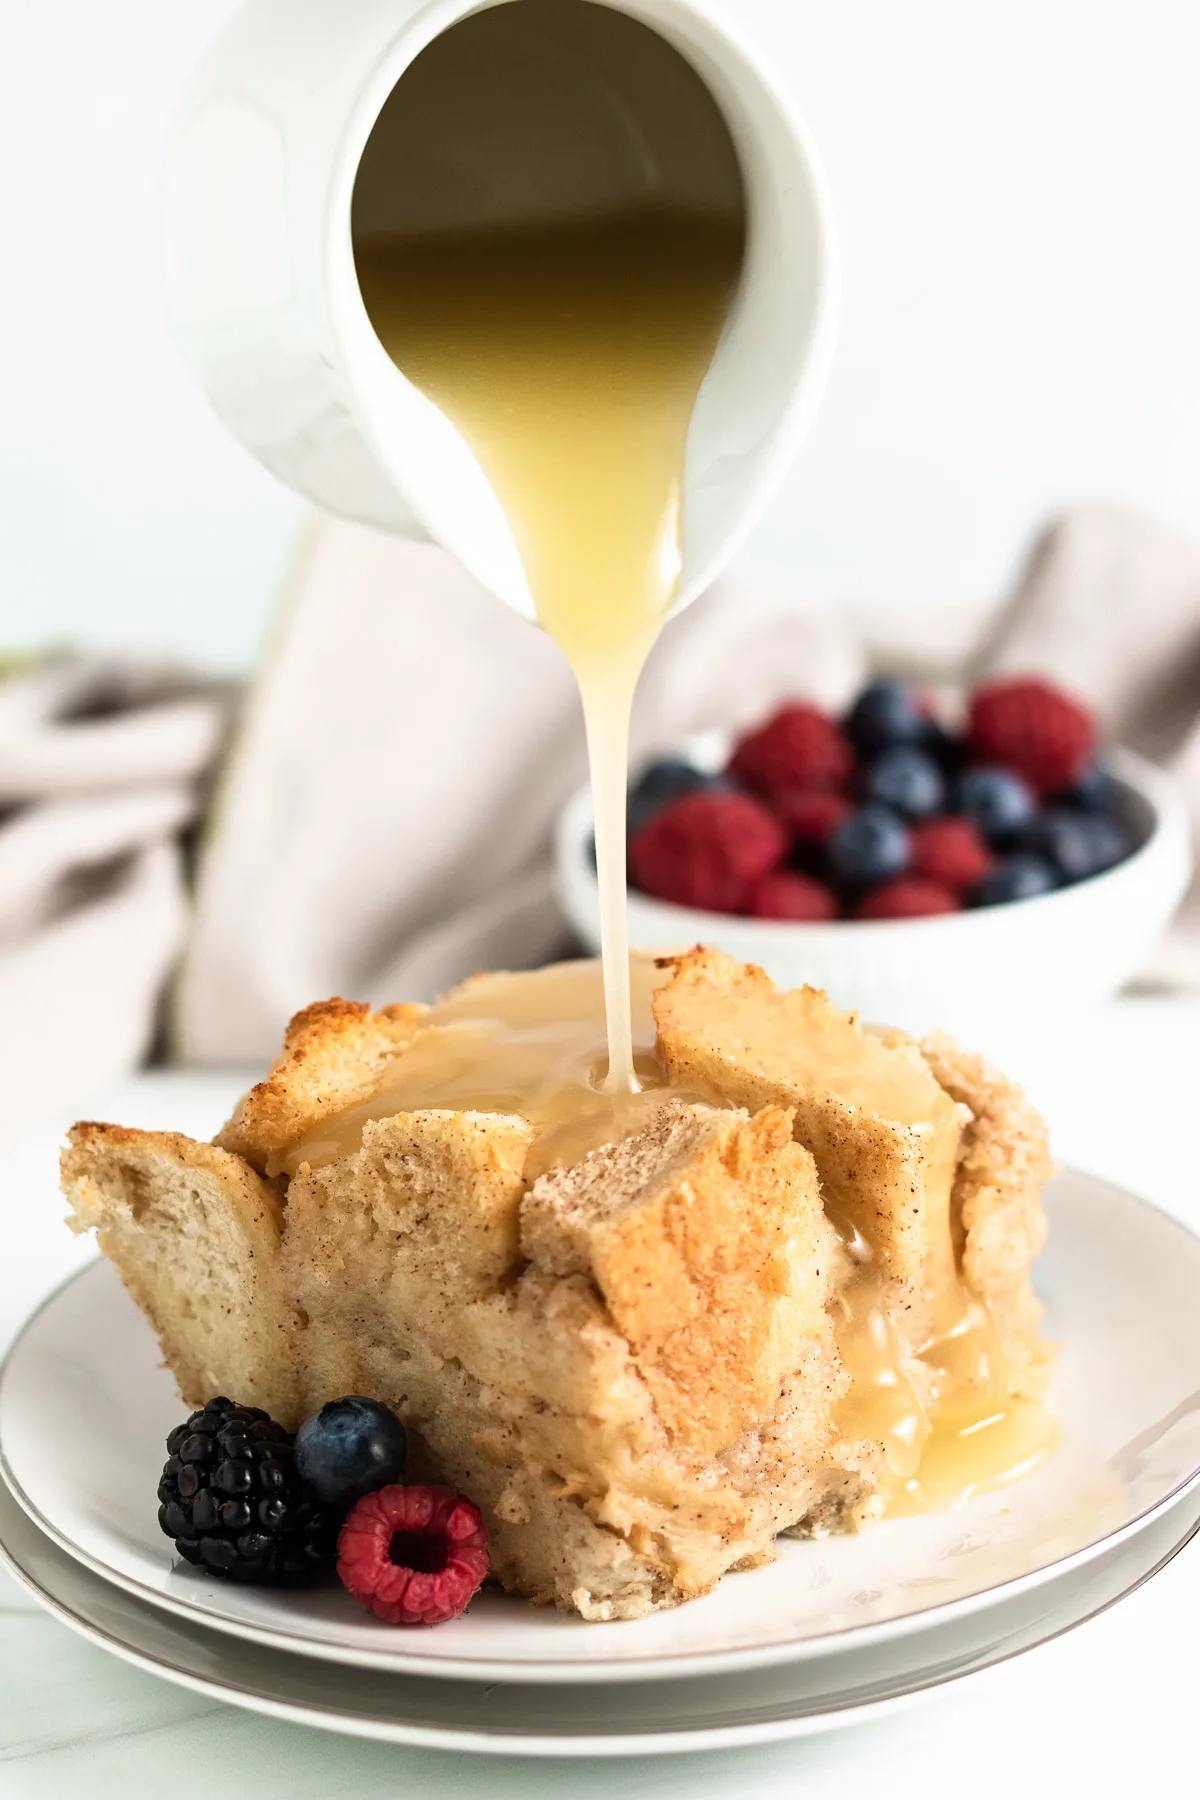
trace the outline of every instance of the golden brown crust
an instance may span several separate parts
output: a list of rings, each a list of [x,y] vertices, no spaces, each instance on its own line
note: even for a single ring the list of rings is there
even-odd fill
[[[324,1120],[369,1097],[376,1089],[386,1065],[415,1034],[428,1010],[418,1005],[392,1005],[373,1013],[368,1005],[335,997],[309,1006],[294,1016],[287,1028],[282,1052],[264,1081],[252,1088],[239,1102],[231,1118],[213,1140],[216,1145],[243,1157],[253,1168],[266,1173],[268,1164]]]
[[[855,1016],[839,1011],[819,989],[779,990],[764,971],[702,946],[680,957],[661,959],[672,978],[655,992],[653,1003],[662,1054],[672,1083],[754,1112],[769,1104],[794,1111],[796,1137],[815,1159],[826,1201],[837,1218],[861,1234],[878,1257],[887,1285],[885,1301],[899,1340],[914,1353],[910,1376],[921,1383],[929,1376],[914,1354],[930,1333],[932,1287],[950,1272],[938,1266],[945,1235],[950,1186],[962,1123],[958,1109],[932,1077],[913,1044],[890,1044],[862,1031]]]
[[[787,1379],[800,1365],[809,1339],[831,1336],[826,1304],[838,1253],[835,1235],[824,1216],[813,1158],[793,1141],[791,1114],[772,1107],[755,1117],[695,1107],[665,1114],[640,1137],[590,1157],[582,1166],[544,1176],[524,1203],[523,1242],[549,1240],[546,1226],[559,1206],[571,1208],[571,1240],[585,1248],[591,1273],[618,1329],[626,1339],[671,1442],[708,1456],[735,1439],[747,1420],[767,1414]],[[612,1195],[629,1189],[628,1203],[613,1207]],[[541,1232],[525,1229],[540,1219]]]
[[[98,1242],[158,1334],[164,1358],[175,1375],[184,1401],[192,1407],[231,1387],[238,1399],[263,1406],[284,1424],[297,1423],[296,1318],[284,1295],[280,1265],[281,1206],[276,1192],[234,1154],[175,1133],[145,1131],[87,1121],[74,1126],[61,1159],[62,1186],[73,1210],[68,1222],[77,1233],[95,1228]]]
[[[1048,1380],[1052,1347],[1036,1334],[1042,1309],[1032,1290],[1031,1271],[1045,1237],[1042,1189],[1054,1170],[1046,1126],[1021,1089],[980,1056],[964,1049],[942,1032],[924,1038],[920,1050],[937,1080],[954,1099],[969,1108],[973,1118],[964,1131],[951,1203],[964,1283],[984,1301],[1002,1333],[1017,1391],[1035,1399],[1041,1396]]]

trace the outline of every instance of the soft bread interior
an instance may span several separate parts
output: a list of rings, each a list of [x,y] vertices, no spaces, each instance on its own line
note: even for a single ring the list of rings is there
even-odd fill
[[[98,1242],[158,1334],[162,1351],[188,1406],[199,1406],[219,1391],[266,1410],[289,1427],[301,1417],[301,1386],[296,1356],[296,1314],[284,1290],[280,1250],[282,1211],[279,1195],[239,1158],[221,1149],[176,1134],[133,1130],[111,1125],[80,1123],[73,1128],[62,1161],[63,1188],[72,1208],[68,1223],[77,1233],[95,1229]]]
[[[307,1322],[300,1341],[310,1404],[356,1388],[385,1397],[421,1436],[437,1466],[485,1504],[500,1575],[534,1598],[576,1607],[590,1617],[625,1617],[705,1591],[727,1568],[769,1555],[778,1531],[825,1507],[833,1488],[853,1504],[863,1487],[834,1456],[833,1409],[842,1390],[826,1299],[838,1253],[822,1210],[811,1160],[794,1142],[786,1115],[667,1108],[646,1130],[526,1189],[522,1170],[531,1132],[521,1119],[432,1111],[367,1122],[360,1151],[292,1180],[282,1245],[287,1284]],[[563,1537],[577,1546],[577,1563],[563,1564]]]

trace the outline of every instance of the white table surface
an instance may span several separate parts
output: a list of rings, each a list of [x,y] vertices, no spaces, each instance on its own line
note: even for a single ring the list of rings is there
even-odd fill
[[[419,1796],[421,1800],[541,1800],[541,1796],[661,1796],[665,1800],[762,1800],[805,1795],[886,1796],[886,1800],[1041,1800],[1045,1797],[1200,1793],[1200,1546],[1197,1541],[1148,1587],[1088,1625],[892,1719],[803,1742],[733,1752],[587,1763],[477,1758],[359,1742],[210,1703],[126,1667],[74,1637],[0,1573],[0,1800],[87,1800],[161,1794],[169,1800],[371,1800],[385,1796]],[[1050,1118],[1059,1157],[1133,1188],[1200,1228],[1200,1162],[1193,1147],[1200,1120],[1200,1000],[1128,999],[1069,1029],[1040,1022],[1003,1047],[1008,1066],[1021,1075]],[[0,1344],[6,1344],[40,1296],[93,1252],[66,1233],[54,1179],[58,1131],[42,1132],[0,1157]],[[209,1136],[243,1083],[223,1075],[156,1074],[89,1102],[86,1115]]]

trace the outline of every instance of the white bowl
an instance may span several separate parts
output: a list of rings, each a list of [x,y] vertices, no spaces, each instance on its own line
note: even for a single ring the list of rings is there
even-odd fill
[[[629,889],[629,941],[641,950],[670,951],[703,941],[764,968],[781,987],[807,984],[825,989],[840,1006],[918,1034],[935,1026],[982,1035],[1038,1012],[1076,1010],[1109,998],[1133,975],[1166,925],[1185,889],[1192,869],[1187,809],[1172,779],[1141,758],[1121,749],[1108,759],[1119,784],[1120,807],[1139,845],[1126,860],[1105,873],[1044,896],[930,919],[803,924],[715,914],[662,902]],[[589,791],[583,788],[567,803],[558,821],[556,849],[558,899],[567,918],[589,949],[599,949],[599,900],[591,854],[592,812]],[[727,742],[720,734],[706,734],[689,742],[686,754],[701,767],[721,767]]]

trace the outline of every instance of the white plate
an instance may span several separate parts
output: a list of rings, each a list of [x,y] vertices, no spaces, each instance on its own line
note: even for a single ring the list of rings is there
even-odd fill
[[[255,1712],[357,1736],[472,1753],[585,1757],[639,1755],[728,1748],[806,1736],[878,1718],[1073,1628],[1123,1597],[1163,1567],[1197,1531],[1200,1502],[1193,1493],[1157,1515],[1145,1530],[1085,1564],[1076,1564],[1034,1591],[1012,1592],[994,1608],[937,1624],[914,1640],[894,1641],[822,1662],[694,1679],[589,1687],[435,1681],[399,1674],[334,1667],[310,1657],[245,1643],[148,1606],[93,1574],[37,1529],[0,1481],[0,1560],[48,1611],[95,1645],[177,1685]]]
[[[371,1618],[337,1586],[302,1592],[226,1586],[176,1561],[157,1527],[155,1490],[166,1433],[182,1414],[170,1377],[158,1366],[151,1333],[106,1264],[91,1266],[55,1294],[24,1328],[0,1376],[0,1459],[13,1492],[41,1527],[96,1572],[157,1606],[232,1634],[335,1662],[424,1675],[553,1683],[664,1679],[819,1658],[912,1637],[942,1620],[990,1607],[1134,1536],[1200,1476],[1200,1240],[1150,1206],[1091,1178],[1072,1173],[1055,1181],[1049,1199],[1052,1236],[1040,1272],[1050,1329],[1063,1343],[1052,1399],[1064,1429],[1064,1447],[1033,1477],[945,1516],[890,1522],[858,1537],[783,1544],[777,1565],[728,1578],[708,1598],[637,1623],[589,1624],[499,1594],[483,1593],[462,1618],[430,1632],[397,1630]]]

